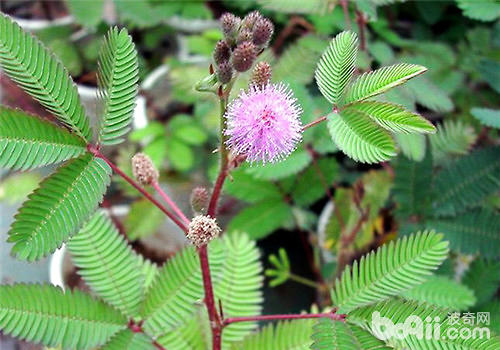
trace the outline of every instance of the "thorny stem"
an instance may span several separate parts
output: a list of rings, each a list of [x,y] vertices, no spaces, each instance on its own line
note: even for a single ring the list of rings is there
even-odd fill
[[[346,315],[344,314],[337,314],[335,309],[328,313],[306,314],[288,314],[266,315],[228,318],[223,321],[223,327],[225,327],[232,323],[257,321],[278,320],[304,319],[321,318],[328,318],[332,320],[343,322],[345,321]]]
[[[133,179],[126,174],[106,157],[102,154],[98,148],[93,145],[89,144],[87,147],[88,151],[97,157],[103,160],[111,167],[113,171],[119,175],[142,194],[143,196],[156,206],[163,212],[178,226],[187,234],[187,227],[172,213],[166,208],[149,193]]]
[[[159,184],[155,179],[151,184],[152,186],[162,198],[171,208],[178,217],[183,221],[186,226],[189,226],[190,222],[190,221],[184,214],[173,200],[169,197],[167,193],[163,191],[163,190]]]

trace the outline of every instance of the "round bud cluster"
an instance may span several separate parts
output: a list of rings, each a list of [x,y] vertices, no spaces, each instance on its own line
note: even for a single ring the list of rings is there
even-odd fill
[[[153,182],[158,182],[159,174],[152,161],[146,154],[142,153],[138,153],[132,157],[132,168],[133,174],[137,181],[142,185],[149,185]]]
[[[194,213],[199,213],[204,212],[207,207],[209,196],[207,189],[203,187],[198,187],[194,188],[191,194],[190,201],[192,209]]]
[[[213,56],[215,63],[216,76],[219,82],[223,84],[229,83],[233,76],[233,71],[244,72],[250,69],[255,61],[258,54],[268,46],[270,40],[274,30],[274,26],[270,20],[264,17],[257,11],[253,11],[247,15],[242,19],[230,13],[223,14],[220,18],[220,23],[224,36],[224,40],[219,41],[216,45]]]
[[[218,225],[215,219],[208,216],[202,215],[196,215],[191,221],[188,228],[188,232],[187,237],[190,242],[197,247],[201,247],[205,245],[212,240],[218,236],[222,231]]]
[[[252,73],[252,77],[250,83],[257,86],[262,87],[266,85],[270,82],[272,74],[271,66],[267,62],[263,61],[256,64]]]

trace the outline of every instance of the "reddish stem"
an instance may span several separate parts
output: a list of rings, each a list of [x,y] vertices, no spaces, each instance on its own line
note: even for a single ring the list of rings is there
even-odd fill
[[[322,122],[326,120],[327,118],[327,116],[323,116],[303,126],[302,129],[303,131]]]
[[[217,311],[215,301],[212,283],[208,258],[208,253],[207,244],[198,249],[198,253],[200,261],[201,268],[204,287],[205,292],[205,296],[204,301],[208,311],[208,314],[212,331],[213,343],[213,350],[221,350],[221,343],[222,325],[221,320]]]
[[[223,185],[228,173],[227,168],[228,167],[224,167],[220,172],[216,180],[212,194],[207,211],[207,215],[213,217],[215,217],[217,213],[217,209],[218,201],[220,197],[222,190]]]
[[[344,17],[346,24],[346,25],[349,30],[351,29],[351,25],[349,13],[348,4],[348,0],[340,0],[341,5],[343,9]]]
[[[187,227],[174,215],[142,187],[107,158],[93,145],[89,144],[87,147],[88,151],[97,157],[103,160],[111,167],[113,171],[119,175],[142,194],[146,198],[168,216],[175,223],[185,232],[187,232]]]
[[[266,315],[228,318],[223,321],[223,327],[227,326],[232,323],[241,322],[259,321],[276,320],[284,320],[301,319],[324,318],[328,318],[332,320],[344,322],[346,317],[346,314],[337,314],[336,310],[332,310],[332,311],[328,313],[306,314],[288,314]]]
[[[359,29],[360,41],[360,48],[362,51],[366,51],[366,36],[365,32],[366,26],[366,21],[364,17],[363,13],[358,10],[356,10],[356,21],[358,25]]]
[[[163,190],[159,184],[155,179],[151,184],[153,187],[162,198],[170,207],[179,218],[183,221],[186,226],[189,226],[190,222],[190,221],[184,214],[173,200],[169,197],[167,193],[163,191]]]

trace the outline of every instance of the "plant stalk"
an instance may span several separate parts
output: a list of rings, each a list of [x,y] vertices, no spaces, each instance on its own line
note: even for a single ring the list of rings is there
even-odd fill
[[[157,181],[152,181],[151,185],[157,192],[162,198],[170,207],[179,218],[183,221],[186,226],[189,226],[190,222],[190,221],[184,214],[173,200],[169,197],[167,193],[163,191],[163,190]]]
[[[180,220],[149,193],[133,179],[126,174],[117,166],[101,153],[98,148],[93,145],[88,145],[87,148],[90,153],[99,158],[105,161],[112,169],[116,173],[124,179],[131,185],[136,189],[147,199],[156,206],[164,213],[178,226],[187,234],[187,227]]]
[[[327,120],[327,116],[323,116],[307,124],[302,127],[302,131],[304,131],[309,128],[314,126],[322,122]]]

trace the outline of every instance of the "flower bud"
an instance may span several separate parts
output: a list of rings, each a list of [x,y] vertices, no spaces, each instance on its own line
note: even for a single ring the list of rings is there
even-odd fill
[[[253,63],[256,58],[256,49],[255,45],[251,42],[243,42],[237,46],[233,53],[232,61],[234,69],[239,72],[244,72],[251,68]]]
[[[187,237],[190,242],[197,247],[202,247],[215,238],[220,234],[222,230],[220,228],[217,224],[216,219],[203,215],[198,215],[193,218],[190,223],[188,229]]]
[[[197,187],[195,188],[194,188],[191,194],[190,201],[192,209],[194,213],[200,213],[204,212],[207,207],[209,198],[208,190],[203,187]]]
[[[227,38],[234,38],[236,35],[239,29],[241,23],[241,19],[233,14],[229,13],[224,13],[220,18],[221,27],[224,35]]]
[[[262,87],[266,85],[270,82],[272,74],[271,66],[267,63],[267,62],[264,61],[257,63],[252,73],[252,77],[250,83],[260,87]]]
[[[233,68],[230,62],[229,61],[225,61],[225,62],[220,63],[217,68],[217,77],[219,82],[223,84],[227,84],[231,79],[233,75]]]
[[[159,174],[152,161],[146,154],[142,153],[138,153],[132,157],[132,168],[133,174],[137,181],[142,185],[149,185],[153,182],[158,180]]]
[[[253,30],[253,42],[258,46],[263,46],[267,45],[274,31],[274,25],[269,19],[265,18],[261,18],[256,21]]]
[[[229,60],[231,53],[230,49],[226,42],[222,40],[221,40],[219,41],[218,41],[215,47],[213,55],[215,63],[218,65],[223,62],[225,62]]]
[[[259,11],[253,11],[251,12],[245,16],[242,22],[242,27],[245,28],[252,30],[256,21],[263,18]]]
[[[252,31],[246,28],[243,29],[239,31],[236,41],[237,44],[243,43],[241,42],[252,41],[253,39],[253,35]]]

